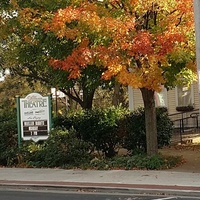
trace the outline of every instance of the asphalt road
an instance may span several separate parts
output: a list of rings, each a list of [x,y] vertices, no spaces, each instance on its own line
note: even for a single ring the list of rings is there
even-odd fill
[[[166,196],[146,195],[131,194],[103,193],[97,193],[93,192],[89,193],[85,192],[71,192],[61,191],[31,190],[29,191],[25,190],[16,190],[4,189],[0,189],[0,200],[196,200],[200,200],[200,197],[188,197]]]

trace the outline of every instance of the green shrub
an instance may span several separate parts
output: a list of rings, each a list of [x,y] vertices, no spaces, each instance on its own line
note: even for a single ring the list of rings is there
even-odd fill
[[[80,135],[83,140],[93,143],[96,150],[101,151],[105,154],[106,157],[112,157],[116,154],[115,150],[116,146],[120,141],[120,138],[117,133],[118,127],[117,121],[121,115],[122,114],[119,110],[112,108],[108,108],[110,109],[100,110],[94,110],[85,112],[85,113],[82,118],[81,122],[79,122],[79,129],[78,131]]]
[[[76,113],[74,112],[75,113],[70,113],[66,116],[59,115],[55,117],[52,119],[53,125],[54,128],[58,128],[64,130],[68,130],[72,128],[76,123],[81,114],[81,111],[80,111]]]
[[[17,150],[18,152],[17,135],[17,124],[16,113],[14,112],[9,112],[5,113],[2,113],[0,116],[0,165],[5,166],[10,166],[15,165],[18,163]]]
[[[124,147],[125,148],[130,151],[137,153],[141,151],[143,151],[143,153],[146,149],[146,142],[145,123],[145,116],[142,108],[140,108],[132,113],[132,112],[126,115],[124,124],[126,124],[126,128],[124,130],[125,132]]]
[[[170,119],[167,112],[162,108],[158,108],[156,109],[157,117],[157,123],[158,139],[158,148],[161,148],[170,144],[170,140],[172,136],[173,130],[173,123]]]
[[[77,113],[76,114],[67,116],[61,123],[61,120],[55,120],[55,125],[57,125],[62,128],[69,128],[73,127],[76,131],[77,133],[77,137],[82,139],[85,141],[92,143],[94,147],[97,151],[99,151],[103,152],[106,157],[112,157],[116,155],[116,146],[122,142],[122,136],[121,136],[119,123],[122,118],[124,117],[124,113],[128,111],[123,109],[111,107],[111,108],[104,109],[100,109],[88,110]]]
[[[89,153],[89,149],[90,145],[84,141],[76,137],[76,134],[74,130],[66,131],[68,130],[58,130],[56,129],[51,132],[49,137],[42,145],[35,147],[33,146],[38,144],[33,144],[31,149],[29,144],[29,154],[27,158],[26,159],[30,166],[43,167],[64,167],[68,166],[79,167],[79,165],[85,162],[89,162],[91,158],[91,156]],[[34,151],[30,151],[33,150],[34,148]]]
[[[117,108],[108,108],[103,110],[98,109],[87,111],[82,111],[73,115],[69,115],[65,118],[59,118],[55,121],[55,125],[60,127],[69,129],[73,127],[77,133],[77,137],[82,139],[93,144],[94,148],[98,151],[103,152],[106,157],[112,157],[116,155],[116,146],[121,145],[128,150],[133,153],[137,153],[146,152],[146,140],[145,119],[144,108],[140,108],[134,112],[129,112],[128,110]],[[156,109],[157,117],[158,144],[159,148],[169,144],[172,133],[173,125],[168,116],[167,109],[168,108],[162,107]]]
[[[139,108],[139,109],[127,115],[125,119],[126,129],[124,129],[126,134],[124,142],[124,147],[133,153],[144,152],[146,152],[146,140],[145,121],[145,117],[144,108]],[[157,108],[156,111],[157,125],[158,143],[158,147],[160,148],[170,143],[170,139],[172,135],[173,128],[173,124],[169,118],[165,108]]]

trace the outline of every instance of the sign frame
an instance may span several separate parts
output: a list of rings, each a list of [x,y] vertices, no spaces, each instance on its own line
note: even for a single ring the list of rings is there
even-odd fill
[[[51,95],[46,96],[42,96],[41,94],[35,92],[28,94],[25,98],[21,98],[18,96],[16,97],[17,103],[17,111],[18,133],[18,144],[20,147],[21,139],[25,141],[30,140],[34,140],[32,141],[37,142],[40,140],[46,140],[49,136],[49,132],[51,131],[52,125],[52,114]]]

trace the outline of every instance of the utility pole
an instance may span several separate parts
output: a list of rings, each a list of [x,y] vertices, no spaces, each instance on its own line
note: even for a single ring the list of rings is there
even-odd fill
[[[200,0],[194,0],[194,11],[195,27],[196,43],[196,59],[197,67],[198,79],[198,83],[199,97],[200,100]]]

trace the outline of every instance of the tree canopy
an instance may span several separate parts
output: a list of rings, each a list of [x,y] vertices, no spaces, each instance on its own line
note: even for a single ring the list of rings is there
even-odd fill
[[[91,108],[94,94],[96,89],[100,86],[103,88],[111,87],[111,81],[106,81],[101,78],[101,74],[104,70],[102,66],[97,68],[92,65],[82,69],[81,76],[77,79],[69,79],[70,74],[68,71],[64,71],[60,69],[56,69],[49,66],[49,61],[52,57],[58,59],[62,59],[71,54],[75,48],[80,44],[77,41],[65,38],[59,38],[53,33],[44,31],[43,27],[44,23],[48,22],[53,16],[53,13],[59,8],[64,8],[70,4],[65,1],[58,1],[31,1],[27,2],[21,1],[12,1],[6,6],[2,7],[1,16],[1,25],[0,37],[3,44],[1,47],[2,53],[2,57],[5,61],[3,68],[10,68],[12,73],[27,77],[28,80],[39,80],[50,87],[55,87],[65,93],[68,97],[77,102],[84,108]],[[83,97],[80,96],[80,91],[83,91]]]
[[[171,0],[165,1],[142,1],[118,1],[104,1],[92,3],[88,1],[75,2],[64,9],[59,9],[54,15],[51,21],[44,24],[44,30],[53,32],[58,38],[66,38],[74,40],[78,42],[77,47],[73,49],[72,54],[63,59],[56,59],[54,58],[50,60],[50,65],[70,72],[69,78],[76,78],[80,76],[80,69],[84,68],[89,64],[103,65],[107,70],[103,73],[103,79],[109,79],[115,75],[121,83],[130,85],[136,88],[147,88],[151,90],[160,91],[160,84],[164,84],[168,87],[173,87],[184,78],[184,83],[190,83],[195,79],[194,54],[193,10],[192,4],[192,0],[182,1]]]

